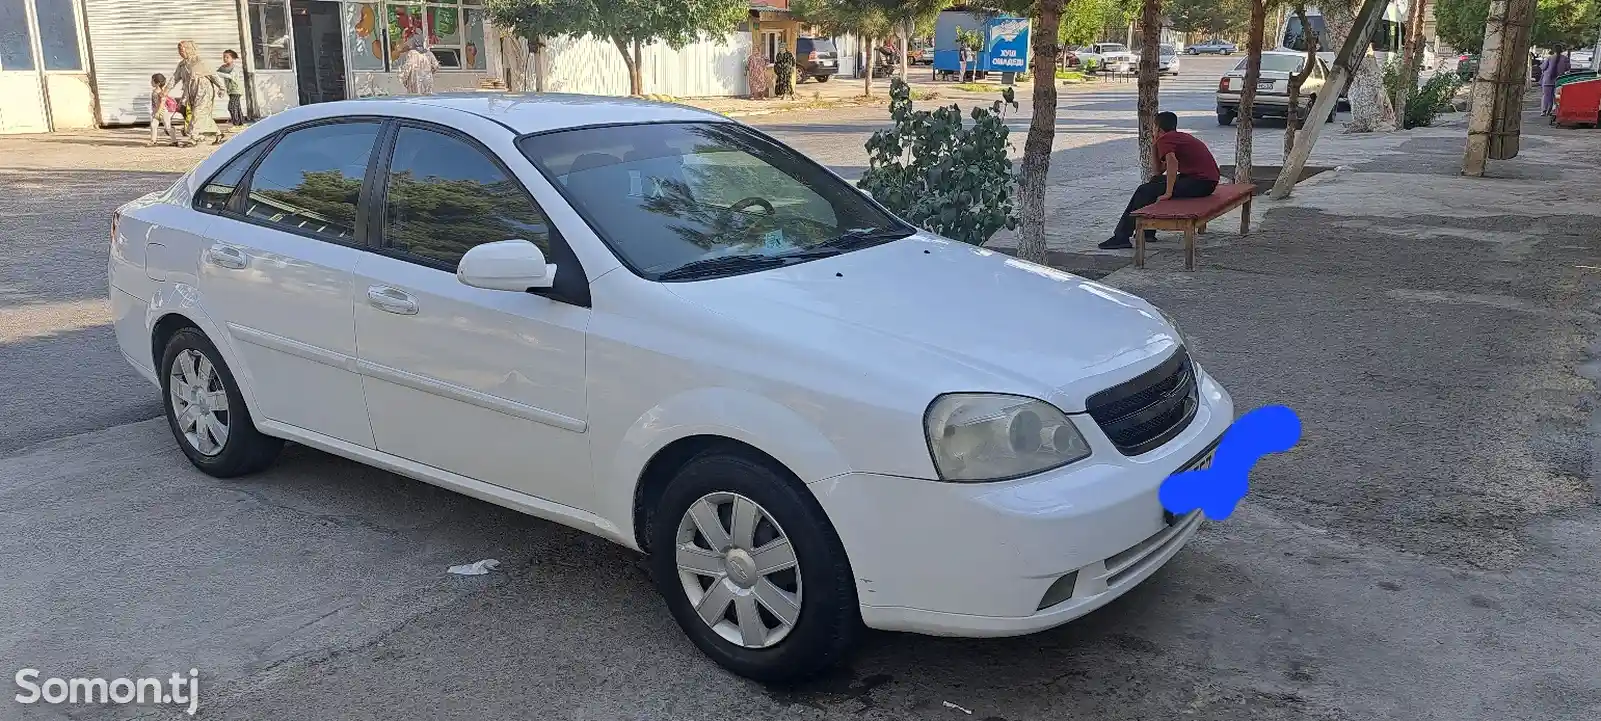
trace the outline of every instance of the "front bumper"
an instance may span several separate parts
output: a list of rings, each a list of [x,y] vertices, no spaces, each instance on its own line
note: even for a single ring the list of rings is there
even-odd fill
[[[863,620],[871,628],[949,636],[1008,636],[1028,634],[1064,624],[1110,602],[1150,576],[1186,544],[1201,523],[1198,512],[1169,525],[1156,494],[1163,480],[1207,450],[1233,421],[1232,398],[1197,366],[1201,404],[1189,426],[1165,446],[1137,457],[1123,457],[1087,415],[1072,416],[1094,449],[1091,458],[1064,468],[1009,482],[969,484],[855,473],[815,482],[811,487],[842,540],[854,572]]]

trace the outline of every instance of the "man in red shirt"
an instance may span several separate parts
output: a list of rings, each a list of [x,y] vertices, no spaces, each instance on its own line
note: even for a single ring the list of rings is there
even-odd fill
[[[1165,174],[1154,176],[1136,189],[1112,237],[1097,246],[1102,249],[1124,249],[1133,247],[1131,241],[1136,222],[1132,212],[1157,202],[1171,198],[1206,197],[1214,191],[1220,179],[1219,169],[1212,154],[1203,142],[1189,134],[1177,131],[1177,116],[1171,112],[1161,112],[1157,117],[1156,150],[1157,158],[1165,167]],[[1146,242],[1154,239],[1155,231],[1147,231]]]

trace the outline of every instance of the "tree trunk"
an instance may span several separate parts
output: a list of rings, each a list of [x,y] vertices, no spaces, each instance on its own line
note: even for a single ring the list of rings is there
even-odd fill
[[[899,63],[900,75],[903,80],[909,79],[909,43],[911,19],[906,19],[901,24],[899,35],[900,46],[899,51]]]
[[[1464,152],[1463,174],[1470,177],[1483,177],[1488,160],[1511,158],[1518,152],[1521,131],[1522,99],[1528,79],[1526,61],[1533,26],[1537,19],[1538,8],[1535,0],[1493,0],[1487,14],[1486,31],[1478,74],[1473,86],[1467,140]]]
[[[1156,157],[1155,144],[1156,117],[1158,113],[1160,80],[1158,72],[1160,31],[1161,27],[1161,0],[1143,0],[1139,28],[1142,41],[1138,67],[1137,94],[1138,141],[1140,146],[1140,163],[1148,175],[1160,174],[1160,159]]]
[[[1397,117],[1397,125],[1404,129],[1406,127],[1407,107],[1412,96],[1416,93],[1422,57],[1424,34],[1423,30],[1425,10],[1424,0],[1410,0],[1407,19],[1408,24],[1404,43],[1399,85],[1392,103],[1393,109]]]
[[[1269,196],[1279,200],[1288,197],[1304,168],[1324,124],[1318,122],[1309,124],[1305,130],[1298,135],[1296,146],[1282,167]],[[1358,46],[1366,46],[1368,42],[1347,36],[1340,44],[1332,69],[1325,82],[1325,88],[1341,88],[1350,76],[1352,64],[1360,58]],[[1361,28],[1363,35],[1370,34],[1379,19],[1387,0],[1364,0],[1351,26]],[[1340,93],[1336,90],[1320,93],[1309,114],[1313,118],[1324,118],[1336,105]]]
[[[613,38],[614,44],[622,54],[629,77],[630,85],[630,95],[637,96],[642,96],[642,77],[637,56],[631,51],[629,44],[620,38]]]
[[[1236,121],[1237,127],[1234,182],[1245,184],[1253,182],[1252,173],[1254,163],[1253,154],[1253,111],[1258,82],[1260,78],[1261,56],[1265,32],[1266,0],[1251,0],[1246,69]]]
[[[1064,0],[1037,0],[1035,6],[1036,14],[1031,42],[1037,65],[1032,97],[1032,116],[1024,147],[1018,188],[1021,233],[1018,255],[1021,259],[1043,264],[1047,258],[1045,235],[1046,212],[1045,195],[1056,124],[1058,94],[1055,80],[1055,63],[1060,50],[1058,42]]]
[[[1318,42],[1318,33],[1306,32],[1304,36],[1307,47],[1305,65],[1300,71],[1292,75],[1288,81],[1287,96],[1289,107],[1294,108],[1298,106],[1301,87],[1310,75],[1317,62]],[[1293,150],[1297,131],[1301,125],[1301,117],[1298,113],[1290,112],[1286,119],[1286,128],[1284,139],[1282,161],[1286,163]],[[1295,6],[1295,12],[1302,28],[1310,28],[1304,3]],[[1309,109],[1305,122],[1322,122],[1327,116],[1312,116]]]
[[[871,97],[873,93],[872,91],[874,70],[876,55],[876,39],[872,38],[865,39],[864,54],[864,96]]]
[[[1360,43],[1352,60],[1351,73],[1352,80],[1348,92],[1353,120],[1346,126],[1345,132],[1387,132],[1394,129],[1395,111],[1383,86],[1381,69],[1371,54],[1372,27],[1357,39]],[[1326,10],[1325,21],[1335,42],[1343,44],[1352,32],[1355,20],[1350,8],[1335,5]]]

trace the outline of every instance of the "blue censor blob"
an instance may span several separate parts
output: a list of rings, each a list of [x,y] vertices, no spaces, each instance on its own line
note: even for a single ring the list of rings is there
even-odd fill
[[[1220,520],[1228,518],[1248,491],[1248,473],[1258,460],[1267,454],[1287,451],[1295,446],[1301,435],[1301,425],[1298,416],[1289,407],[1277,405],[1258,408],[1241,416],[1225,431],[1209,468],[1178,472],[1165,479],[1159,490],[1160,503],[1169,511],[1182,516],[1199,507],[1209,519]]]

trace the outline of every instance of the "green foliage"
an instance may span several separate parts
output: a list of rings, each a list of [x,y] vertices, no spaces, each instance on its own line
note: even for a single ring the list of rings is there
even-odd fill
[[[1183,33],[1199,33],[1209,37],[1221,35],[1239,23],[1235,19],[1236,8],[1224,0],[1170,0],[1163,10],[1173,24],[1174,29]]]
[[[703,34],[718,38],[725,38],[748,16],[748,0],[487,0],[487,11],[493,24],[514,28],[522,37],[535,38],[565,35],[594,37],[622,46],[663,42],[677,50],[695,41]]]
[[[1082,46],[1098,40],[1106,27],[1125,26],[1138,14],[1140,7],[1138,0],[1070,0],[1062,13],[1059,40],[1066,47]]]
[[[1559,46],[1567,48],[1594,46],[1596,39],[1596,31],[1601,3],[1596,0],[1539,0],[1532,40],[1534,46],[1547,48]],[[1453,48],[1462,51],[1476,53],[1482,49],[1491,0],[1438,0],[1434,7],[1437,35]]]
[[[774,94],[779,97],[788,97],[794,95],[794,80],[796,68],[796,57],[786,48],[780,50],[774,61],[775,83]]]
[[[1434,6],[1437,36],[1457,51],[1476,53],[1482,48],[1486,22],[1488,15],[1490,0],[1437,0]]]
[[[1002,228],[1013,229],[1019,224],[1014,207],[1014,185],[1003,107],[1018,107],[1011,87],[1002,90],[1002,98],[988,108],[976,107],[971,110],[972,125],[966,123],[958,106],[954,104],[929,111],[913,110],[908,85],[899,77],[891,79],[891,129],[876,131],[868,141],[869,168],[857,184],[893,212],[914,225],[955,240],[980,246]]]
[[[851,34],[864,38],[877,38],[888,37],[895,32],[895,20],[881,5],[857,0],[792,0],[790,6],[791,16],[802,23],[815,27],[827,35]]]
[[[1596,0],[1538,0],[1536,22],[1533,32],[1533,42],[1535,46],[1548,48],[1561,47],[1568,49],[1584,46],[1594,47],[1596,40],[1598,4]]]
[[[958,25],[955,32],[957,48],[965,47],[976,52],[981,51],[984,47],[984,39],[978,32]]]
[[[1435,74],[1408,98],[1403,116],[1403,128],[1409,128],[1430,126],[1439,114],[1453,110],[1452,102],[1465,81],[1454,73],[1439,72]],[[1383,70],[1383,81],[1387,97],[1394,97],[1402,84],[1400,63],[1387,63]]]

